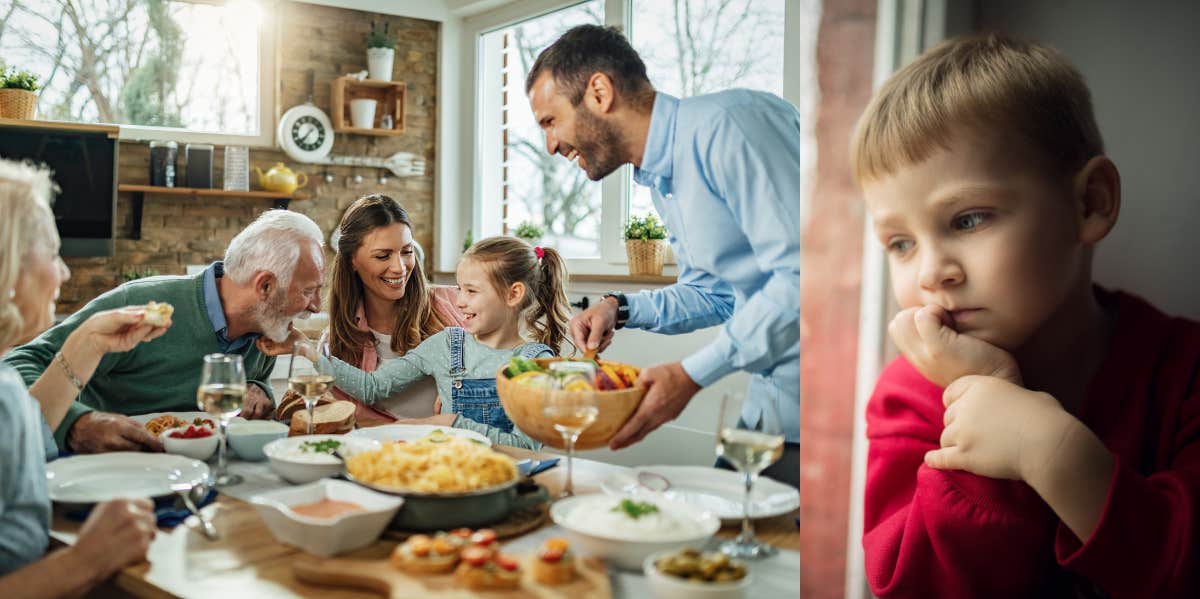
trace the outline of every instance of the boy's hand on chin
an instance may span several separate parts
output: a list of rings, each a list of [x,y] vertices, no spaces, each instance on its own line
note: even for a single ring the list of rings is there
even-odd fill
[[[925,453],[925,464],[933,468],[951,470],[962,470],[986,477],[1029,481],[1052,462],[1065,441],[1070,438],[1077,420],[1064,410],[1056,399],[1048,394],[1029,390],[1002,379],[985,376],[966,376],[953,381],[943,392],[943,402],[946,406],[943,432],[940,439],[941,448]]]
[[[889,325],[889,335],[904,355],[922,375],[935,384],[945,387],[955,380],[968,375],[980,375],[997,377],[1021,386],[1022,380],[1015,359],[1006,351],[972,336],[959,333],[948,324],[953,321],[951,317],[941,306],[930,305],[918,308],[909,308],[898,313]]]

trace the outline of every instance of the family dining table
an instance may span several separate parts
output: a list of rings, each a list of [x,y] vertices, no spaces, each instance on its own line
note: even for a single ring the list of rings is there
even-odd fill
[[[146,562],[126,567],[87,596],[92,597],[133,597],[152,599],[197,597],[229,599],[237,597],[316,597],[336,599],[368,598],[381,596],[366,590],[309,584],[296,579],[291,568],[297,560],[309,558],[304,551],[275,540],[249,499],[259,493],[290,486],[264,463],[229,460],[229,470],[244,477],[242,484],[220,488],[216,499],[201,509],[220,533],[216,540],[206,539],[196,516],[171,529],[161,528],[149,548]],[[755,582],[748,595],[757,599],[799,596],[800,567],[799,546],[799,509],[785,515],[755,520],[756,535],[780,550],[776,556],[749,563]],[[601,485],[608,476],[631,468],[576,457],[574,467],[574,483],[577,494],[601,492]],[[643,573],[607,568],[614,599],[652,597]],[[501,542],[506,553],[532,553],[550,536],[564,536],[564,531],[548,519],[536,529]],[[55,505],[51,529],[52,542],[57,545],[75,543],[82,523],[68,516],[63,507]],[[382,538],[369,546],[337,557],[375,559],[387,557],[398,542]],[[553,498],[562,489],[566,474],[565,463],[534,476],[535,481],[545,486]],[[494,449],[517,460],[561,457],[551,453],[498,445]],[[741,528],[739,523],[724,525],[716,535],[722,538],[735,537]]]

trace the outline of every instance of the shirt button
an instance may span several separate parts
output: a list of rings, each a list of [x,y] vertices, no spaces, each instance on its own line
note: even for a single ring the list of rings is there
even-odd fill
[[[672,199],[673,197],[673,193],[667,193],[665,196],[666,199]]]

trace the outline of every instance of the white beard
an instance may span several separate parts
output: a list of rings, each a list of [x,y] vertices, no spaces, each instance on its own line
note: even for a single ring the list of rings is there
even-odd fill
[[[294,318],[303,314],[307,317],[307,309],[295,314],[284,314],[281,309],[286,302],[286,297],[282,292],[270,298],[267,302],[255,306],[253,320],[261,330],[262,334],[272,341],[278,343],[286,341],[290,333],[291,323]]]

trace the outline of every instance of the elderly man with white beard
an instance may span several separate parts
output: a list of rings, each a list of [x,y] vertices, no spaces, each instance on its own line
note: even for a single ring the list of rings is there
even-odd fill
[[[105,355],[54,433],[59,450],[81,453],[138,450],[162,451],[161,443],[128,415],[167,411],[195,411],[203,356],[213,353],[242,354],[248,385],[242,416],[261,419],[271,415],[274,404],[269,378],[275,359],[262,353],[255,343],[261,336],[280,343],[288,338],[292,320],[319,311],[324,264],[322,231],[309,217],[285,210],[267,210],[230,242],[223,261],[214,263],[195,276],[158,276],[128,282],[99,296],[69,318],[4,357],[4,362],[16,369],[29,386],[48,368],[67,368],[55,358],[68,335],[94,312],[154,301],[173,305],[172,324],[164,335],[124,353]]]

